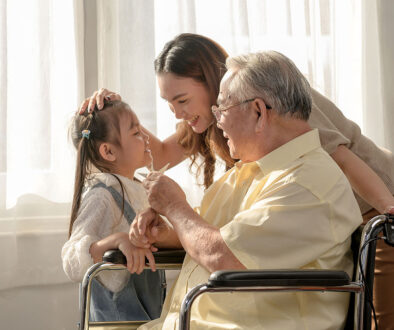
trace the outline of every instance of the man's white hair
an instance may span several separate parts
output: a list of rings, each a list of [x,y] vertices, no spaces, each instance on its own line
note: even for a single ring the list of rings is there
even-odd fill
[[[263,52],[253,53],[232,57],[228,57],[226,61],[226,67],[234,73],[229,77],[228,90],[228,95],[240,102],[247,99],[258,97],[263,99],[266,104],[270,106],[281,115],[285,115],[290,114],[295,118],[307,120],[310,114],[312,101],[310,87],[309,83],[292,61],[281,53],[273,51],[267,51]]]

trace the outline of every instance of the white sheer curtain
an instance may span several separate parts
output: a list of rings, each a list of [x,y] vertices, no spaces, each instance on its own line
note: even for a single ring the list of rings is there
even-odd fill
[[[61,271],[59,257],[61,243],[66,237],[67,217],[71,200],[74,170],[74,152],[66,138],[69,119],[82,99],[101,86],[118,92],[133,107],[143,124],[162,139],[175,131],[175,120],[165,103],[159,98],[153,68],[153,61],[166,42],[181,32],[196,32],[212,38],[221,44],[232,55],[256,50],[275,49],[291,57],[309,79],[312,85],[337,103],[344,113],[359,124],[367,134],[380,144],[393,149],[393,94],[390,90],[393,77],[393,45],[392,32],[393,3],[389,0],[198,0],[87,0],[83,1],[27,0],[0,0],[0,232],[0,248],[12,251],[8,261],[14,267],[5,275],[0,275],[1,287],[16,285],[14,273],[27,267],[26,260],[29,248],[21,243],[20,233],[34,233],[38,238],[34,248],[51,246],[53,272]],[[189,194],[189,200],[196,206],[201,195],[184,164],[169,171]],[[60,240],[41,240],[50,230],[59,234]],[[31,265],[36,282],[44,280],[38,266]],[[16,283],[29,283],[27,278]]]
[[[66,138],[69,119],[79,103],[76,58],[76,49],[74,23],[74,2],[66,1],[36,0],[12,1],[1,0],[1,58],[0,62],[1,74],[0,100],[1,104],[1,130],[0,134],[1,148],[0,174],[1,178],[0,210],[9,210],[28,201],[30,193],[55,202],[64,202],[70,200],[73,167],[69,159],[72,154]],[[8,213],[12,218],[16,213]]]
[[[0,82],[0,248],[2,252],[4,266],[0,274],[0,289],[25,285],[64,282],[65,278],[60,266],[60,247],[65,238],[66,227],[72,193],[73,167],[73,152],[67,140],[67,130],[70,118],[80,101],[81,88],[78,81],[76,32],[74,19],[77,2],[69,1],[37,0],[26,0],[14,1],[0,0],[0,71],[1,75]]]

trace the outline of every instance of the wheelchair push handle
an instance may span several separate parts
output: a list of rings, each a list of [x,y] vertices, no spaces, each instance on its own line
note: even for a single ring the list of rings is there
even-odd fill
[[[160,250],[153,253],[154,258],[156,264],[182,264],[186,253],[184,249],[171,249],[169,250]],[[121,264],[125,265],[127,262],[126,258],[120,250],[116,249],[114,250],[109,250],[104,253],[103,260],[105,262],[116,264]],[[145,262],[148,263],[148,261],[145,257]]]

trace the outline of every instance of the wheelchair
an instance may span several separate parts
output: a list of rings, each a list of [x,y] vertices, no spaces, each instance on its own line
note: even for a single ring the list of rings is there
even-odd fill
[[[385,214],[374,217],[364,226],[358,228],[352,236],[352,246],[354,262],[353,280],[351,280],[346,272],[334,270],[240,270],[217,271],[211,274],[208,282],[197,286],[188,292],[184,298],[180,311],[179,330],[190,330],[190,318],[192,304],[198,296],[207,292],[213,293],[218,292],[284,292],[305,291],[338,292],[351,293],[351,296],[345,330],[367,330],[371,329],[373,307],[372,300],[376,245],[378,239],[384,239],[387,244],[394,246],[394,215]],[[119,250],[110,250],[104,255],[103,261],[92,266],[87,272],[81,285],[80,298],[80,317],[79,330],[94,329],[106,330],[135,329],[147,321],[89,322],[90,290],[93,278],[100,272],[106,269],[118,270],[125,269],[126,258]],[[186,253],[182,250],[167,250],[154,253],[157,269],[179,269]]]

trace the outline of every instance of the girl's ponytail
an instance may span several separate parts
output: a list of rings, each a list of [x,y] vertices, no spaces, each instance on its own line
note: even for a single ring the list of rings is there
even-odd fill
[[[88,173],[88,155],[87,157],[88,150],[88,146],[89,140],[86,138],[82,138],[79,143],[77,151],[77,160],[75,176],[74,190],[72,206],[71,211],[71,217],[69,227],[69,238],[71,235],[73,224],[76,220],[80,205],[85,181]]]

